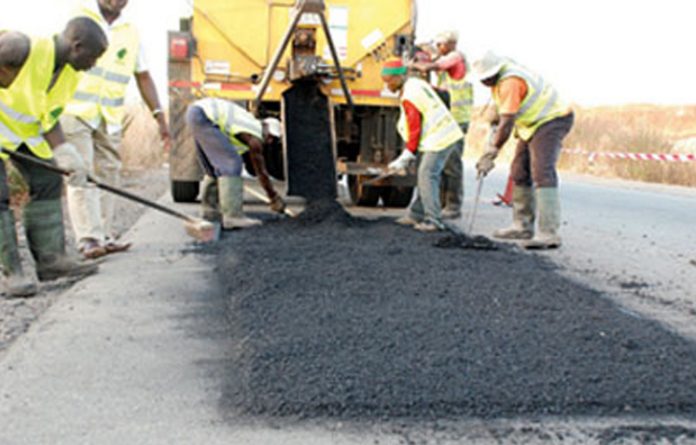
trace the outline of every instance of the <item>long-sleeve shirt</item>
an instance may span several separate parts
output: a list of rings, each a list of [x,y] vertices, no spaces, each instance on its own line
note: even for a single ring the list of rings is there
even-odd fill
[[[407,100],[403,100],[402,105],[406,118],[409,138],[406,142],[405,148],[415,154],[418,148],[420,141],[422,129],[422,119],[421,112],[417,109],[413,103]]]

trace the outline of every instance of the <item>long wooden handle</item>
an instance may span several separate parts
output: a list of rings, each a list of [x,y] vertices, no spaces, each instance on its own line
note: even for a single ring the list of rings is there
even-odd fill
[[[176,210],[166,207],[162,205],[126,191],[101,182],[89,175],[88,174],[87,180],[99,188],[127,199],[131,200],[189,222],[197,222],[198,220],[190,216]],[[28,162],[45,169],[68,177],[72,172],[55,165],[42,160],[30,155],[19,152],[14,152],[6,150],[0,150],[12,158]]]

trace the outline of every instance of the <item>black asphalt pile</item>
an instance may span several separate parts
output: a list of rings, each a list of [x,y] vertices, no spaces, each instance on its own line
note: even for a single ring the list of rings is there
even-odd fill
[[[392,221],[356,221],[335,208],[336,214],[324,208],[323,217],[271,222],[260,228],[230,233],[219,243],[219,290],[225,297],[231,349],[224,373],[222,408],[230,414],[289,419],[334,418],[351,420],[481,418],[550,414],[561,415],[694,415],[696,411],[696,346],[653,322],[630,315],[599,294],[565,279],[543,258],[506,249],[489,251],[432,248],[438,237],[395,225]]]
[[[483,250],[496,250],[500,248],[499,244],[484,236],[480,235],[472,236],[468,236],[464,234],[459,234],[455,235],[450,235],[442,237],[436,241],[433,245],[440,248],[457,248]]]

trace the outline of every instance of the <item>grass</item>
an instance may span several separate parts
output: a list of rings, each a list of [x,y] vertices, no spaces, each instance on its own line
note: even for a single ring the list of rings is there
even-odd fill
[[[620,107],[575,108],[575,125],[564,142],[565,148],[578,148],[588,152],[659,153],[673,153],[696,154],[696,106],[671,106],[632,105]],[[559,170],[595,175],[602,177],[627,179],[646,182],[690,186],[696,186],[696,162],[677,163],[673,162],[640,161],[597,158],[590,162],[588,155],[567,153],[562,153],[559,163]],[[482,122],[474,122],[467,141],[473,152],[469,151],[469,155],[478,155],[483,148],[486,125]],[[501,156],[500,162],[510,162],[514,150],[514,141],[509,141]]]

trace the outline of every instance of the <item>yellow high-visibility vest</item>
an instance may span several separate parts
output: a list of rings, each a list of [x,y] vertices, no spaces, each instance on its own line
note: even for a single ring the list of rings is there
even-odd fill
[[[254,115],[242,107],[230,101],[217,98],[205,98],[196,101],[193,105],[202,109],[209,120],[215,124],[229,139],[232,145],[236,147],[240,155],[248,151],[249,147],[236,136],[241,133],[247,133],[263,141],[262,128],[262,124]]]
[[[103,117],[107,124],[121,127],[125,114],[125,98],[128,84],[133,75],[136,67],[139,48],[139,35],[135,27],[129,23],[124,23],[108,29],[109,43],[107,50],[98,60],[95,66],[84,74],[72,99],[66,108],[67,113],[78,117],[89,123],[98,122]],[[100,14],[89,8],[83,7],[80,13],[94,19],[106,29],[108,25]]]
[[[515,130],[518,137],[525,141],[529,141],[540,126],[556,118],[568,115],[571,110],[568,104],[560,100],[557,90],[540,76],[519,65],[510,63],[504,66],[500,72],[498,83],[493,88],[493,97],[499,109],[501,104],[499,89],[500,81],[512,77],[519,77],[526,83],[528,91],[515,118]]]
[[[74,90],[69,90],[69,80],[71,75],[66,66],[51,89],[50,98],[48,90],[54,70],[55,58],[55,47],[53,39],[49,38],[31,38],[29,55],[12,84],[6,89],[0,89],[0,145],[5,149],[13,151],[22,144],[26,144],[35,155],[43,159],[52,159],[52,149],[42,136],[42,132],[51,128],[57,118],[50,117],[52,111],[59,114],[62,109],[58,101],[61,96],[70,96]],[[1,158],[6,159],[7,155],[1,154]],[[72,85],[77,85],[75,79]]]
[[[450,96],[450,109],[457,123],[462,124],[470,123],[472,112],[474,95],[473,90],[473,85],[464,78],[457,80],[453,79],[446,70],[438,74],[438,86],[446,88]]]
[[[434,152],[443,150],[464,137],[463,133],[452,114],[430,85],[422,79],[411,77],[404,84],[401,100],[409,100],[422,114],[422,127],[418,150]],[[402,106],[397,129],[404,140],[408,141],[407,119]]]

